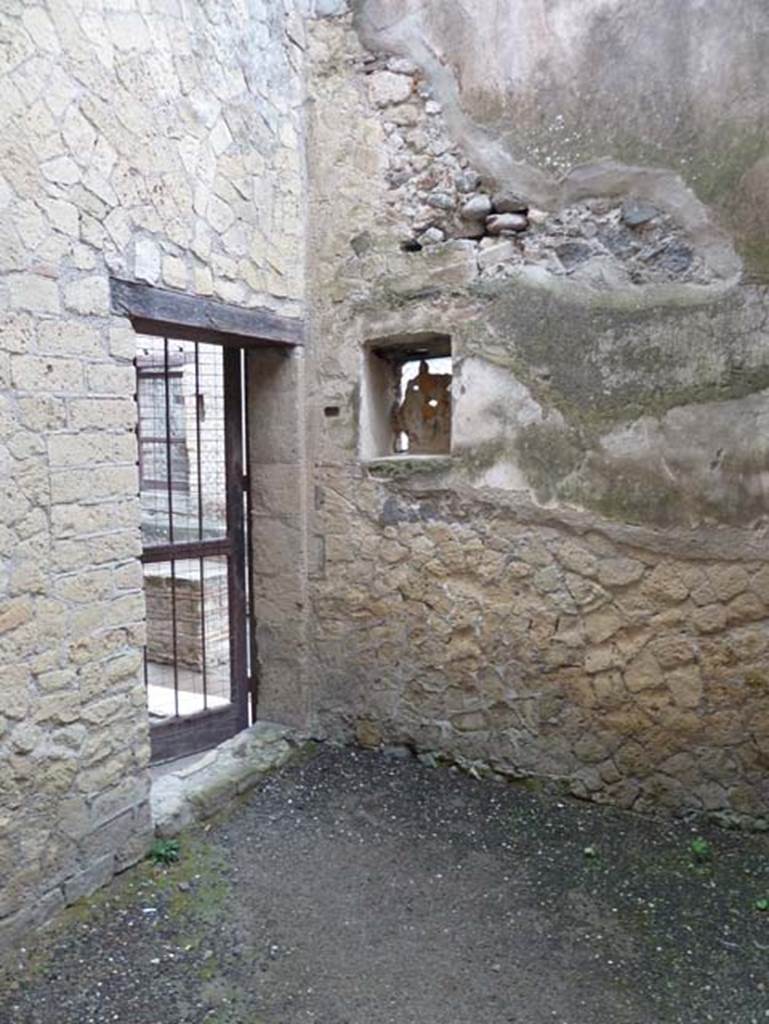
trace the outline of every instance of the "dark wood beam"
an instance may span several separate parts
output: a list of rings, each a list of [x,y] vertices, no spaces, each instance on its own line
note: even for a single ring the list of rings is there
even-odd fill
[[[138,332],[201,341],[209,340],[249,347],[268,345],[295,347],[304,344],[304,323],[300,318],[288,317],[260,308],[247,308],[184,293],[170,291],[145,284],[110,278],[111,310],[118,315],[129,317]]]

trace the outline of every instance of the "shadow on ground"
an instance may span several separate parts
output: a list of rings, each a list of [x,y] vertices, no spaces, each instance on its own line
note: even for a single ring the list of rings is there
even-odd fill
[[[222,821],[182,837],[182,861],[166,869],[144,864],[68,914],[32,948],[19,952],[0,990],[1,1024],[499,1024],[765,1024],[769,1019],[769,914],[755,905],[769,894],[767,839],[647,821],[620,812],[558,799],[382,755],[326,750],[311,761],[270,778]],[[712,845],[712,857],[696,863],[689,845],[700,835]]]

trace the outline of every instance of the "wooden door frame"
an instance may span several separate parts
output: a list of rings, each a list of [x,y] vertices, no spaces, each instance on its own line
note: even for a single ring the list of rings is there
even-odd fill
[[[304,321],[257,308],[248,309],[183,293],[172,292],[145,284],[110,278],[111,309],[114,314],[128,318],[137,333],[221,345],[224,349],[225,409],[241,409],[245,374],[241,373],[241,350],[272,348],[288,354],[304,342]],[[225,414],[225,461],[227,465],[227,533],[232,542],[226,551],[213,550],[220,542],[210,541],[211,554],[228,554],[228,596],[230,612],[231,678],[239,683],[230,704],[222,708],[209,709],[192,715],[168,719],[153,725],[151,731],[152,763],[158,762],[213,747],[247,726],[249,719],[249,698],[255,708],[254,694],[250,694],[247,675],[247,609],[245,572],[247,558],[243,492],[248,478],[241,425],[237,417]],[[176,545],[174,557],[183,556],[184,546]],[[233,614],[236,607],[245,610],[241,616]],[[196,554],[207,545],[195,545]]]

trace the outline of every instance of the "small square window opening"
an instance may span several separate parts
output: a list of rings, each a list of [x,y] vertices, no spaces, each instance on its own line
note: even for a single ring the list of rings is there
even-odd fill
[[[361,392],[361,455],[366,460],[402,455],[446,455],[451,450],[452,379],[451,339],[446,335],[422,333],[377,339],[367,345],[364,354],[363,386]]]

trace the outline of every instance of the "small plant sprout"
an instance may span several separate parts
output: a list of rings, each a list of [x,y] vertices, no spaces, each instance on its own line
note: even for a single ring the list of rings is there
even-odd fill
[[[590,859],[594,859],[598,857],[598,851],[596,847],[591,844],[583,849],[583,854],[586,858]]]
[[[709,862],[713,856],[713,850],[711,844],[705,839],[698,836],[690,844],[689,848],[695,863],[702,864]]]
[[[176,862],[180,859],[180,845],[178,840],[172,839],[156,839],[152,845],[148,854],[148,857],[154,864],[166,866]]]
[[[755,900],[754,906],[756,910],[763,912],[769,911],[769,899],[765,898],[759,898]]]

